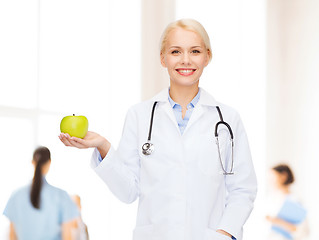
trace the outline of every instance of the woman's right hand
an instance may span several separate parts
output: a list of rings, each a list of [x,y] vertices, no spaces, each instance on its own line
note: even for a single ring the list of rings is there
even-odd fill
[[[83,139],[75,137],[71,137],[68,133],[60,133],[59,138],[65,146],[69,146],[74,147],[81,149],[96,147],[99,151],[100,152],[102,157],[104,157],[107,153],[111,145],[105,138],[94,132],[88,131],[86,135]]]

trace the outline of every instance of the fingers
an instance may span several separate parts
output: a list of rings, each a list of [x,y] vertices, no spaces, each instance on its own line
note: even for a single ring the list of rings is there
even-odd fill
[[[82,139],[74,137],[71,137],[69,134],[65,133],[61,133],[59,136],[59,138],[63,143],[66,147],[67,146],[79,148],[88,148],[88,146],[86,146],[85,141]]]
[[[69,140],[70,138],[69,134],[62,133],[58,136],[62,143],[66,146],[72,146]]]
[[[72,145],[73,146],[79,148],[87,148],[90,146],[87,146],[86,141],[80,138],[72,137],[71,136],[70,140],[69,140]]]
[[[71,141],[75,143],[80,144],[84,146],[86,145],[85,142],[86,141],[80,138],[72,137],[71,136]]]

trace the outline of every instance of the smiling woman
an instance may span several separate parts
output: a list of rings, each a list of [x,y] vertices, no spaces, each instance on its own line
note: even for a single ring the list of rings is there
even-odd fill
[[[154,97],[133,106],[128,111],[121,140],[117,151],[106,138],[95,132],[89,131],[83,139],[72,137],[62,132],[59,137],[64,145],[79,148],[95,148],[91,160],[91,166],[100,178],[106,183],[113,194],[124,203],[132,203],[139,198],[139,204],[136,225],[133,235],[134,240],[148,240],[163,239],[168,240],[183,239],[194,240],[201,239],[206,240],[215,239],[221,240],[236,239],[241,240],[243,236],[242,229],[251,212],[256,194],[256,178],[245,131],[238,113],[233,109],[215,100],[212,96],[198,85],[204,68],[208,65],[211,55],[210,45],[205,45],[205,39],[209,39],[206,32],[197,30],[203,28],[196,20],[182,19],[170,24],[164,32],[162,49],[160,53],[162,66],[167,69],[170,79],[170,87],[163,90]],[[235,134],[234,141],[232,134],[227,132],[223,126],[216,130],[215,136],[222,139],[221,144],[216,146],[212,139],[212,129],[215,123],[227,124],[223,121],[229,122]],[[157,145],[155,151],[147,151],[149,147]],[[148,125],[151,113],[150,129],[144,128]],[[231,136],[232,141],[223,141]],[[205,165],[208,169],[202,170]],[[146,144],[146,136],[149,136]]]
[[[162,66],[166,68],[170,76],[170,91],[173,99],[175,86],[177,88],[193,86],[198,86],[199,79],[204,69],[207,65],[209,61],[210,55],[210,50],[206,46],[202,40],[201,36],[197,33],[192,31],[186,31],[181,28],[177,28],[168,32],[169,38],[166,42],[166,47],[162,49],[161,56],[161,62]]]
[[[162,66],[167,68],[170,74],[176,71],[181,75],[186,76],[190,76],[196,74],[195,79],[199,80],[199,76],[201,75],[203,70],[207,65],[212,58],[210,45],[209,38],[206,32],[198,22],[193,20],[185,19],[185,20],[173,23],[168,26],[162,37],[161,53],[161,62]],[[179,65],[177,64],[184,64],[184,66]],[[190,66],[192,62],[194,66]],[[174,80],[171,76],[171,81]],[[188,40],[191,39],[192,41]],[[172,76],[171,74],[168,75]]]

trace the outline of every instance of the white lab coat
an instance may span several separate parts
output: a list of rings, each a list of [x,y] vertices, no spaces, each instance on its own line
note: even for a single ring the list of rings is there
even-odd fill
[[[99,164],[98,157],[98,152],[95,148],[91,161],[91,165],[96,172],[108,186],[111,191],[123,202],[130,203],[139,198],[139,203],[136,226],[133,235],[133,240],[226,240],[231,238],[216,232],[216,229],[222,229],[235,236],[238,240],[242,240],[242,228],[252,210],[256,192],[256,179],[246,134],[239,116],[233,109],[215,101],[213,97],[202,89],[199,101],[196,105],[183,135],[180,132],[171,106],[168,100],[168,89],[165,89],[153,98],[136,105],[129,109],[126,119],[121,140],[116,152],[112,147],[103,161]],[[220,106],[224,119],[232,128],[234,135],[234,175],[223,176],[214,135],[215,124],[220,120],[216,107]],[[147,141],[151,112],[154,101],[158,101],[155,112],[151,143],[155,145],[155,151],[149,156],[142,155],[142,145]],[[219,131],[221,138],[221,150],[223,158],[230,159],[230,146],[224,135],[228,133],[221,127]]]

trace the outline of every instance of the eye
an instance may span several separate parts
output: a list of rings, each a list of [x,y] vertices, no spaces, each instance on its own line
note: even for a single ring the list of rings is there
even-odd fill
[[[195,54],[199,54],[201,52],[198,50],[192,50],[192,53]]]
[[[173,50],[171,53],[175,55],[179,54],[179,51],[177,50]]]

